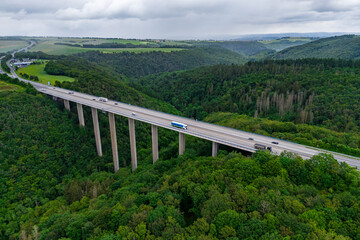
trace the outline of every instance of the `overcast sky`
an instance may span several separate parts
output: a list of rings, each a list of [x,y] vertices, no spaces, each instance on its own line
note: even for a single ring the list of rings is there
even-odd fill
[[[18,35],[39,36],[111,37],[124,38],[161,38],[184,39],[202,39],[249,34],[282,33],[299,32],[303,33],[312,32],[343,32],[356,33],[360,32],[360,0],[0,0],[0,36]]]

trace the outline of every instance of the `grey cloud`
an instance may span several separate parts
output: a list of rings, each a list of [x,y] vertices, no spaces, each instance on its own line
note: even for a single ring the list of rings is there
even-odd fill
[[[203,38],[222,35],[234,35],[259,33],[294,32],[335,31],[341,32],[348,31],[357,32],[360,25],[358,0],[346,0],[342,1],[328,0],[240,0],[54,0],[50,1],[40,0],[1,0],[0,19],[2,23],[1,35],[49,35],[72,36],[87,36],[153,38]]]
[[[6,12],[11,12],[15,13],[19,11],[19,9],[22,9],[30,14],[35,13],[45,13],[56,12],[59,8],[74,7],[80,7],[88,1],[86,0],[53,0],[49,1],[41,0],[11,0],[7,1],[2,1],[1,4],[1,11]]]
[[[360,6],[360,2],[357,0],[313,0],[312,5],[313,10],[320,12],[336,12],[353,11],[354,9],[358,9]]]
[[[58,10],[57,13],[58,18],[63,19],[72,19],[75,17],[82,19],[118,18],[120,19],[131,18],[136,18],[144,20],[150,19],[163,18],[184,17],[189,14],[194,12],[198,14],[202,14],[221,11],[226,3],[231,1],[227,0],[222,2],[214,0],[200,0],[194,1],[190,0],[174,1],[152,0],[124,0],[120,1],[114,0],[90,0],[80,8],[76,8],[72,7]]]

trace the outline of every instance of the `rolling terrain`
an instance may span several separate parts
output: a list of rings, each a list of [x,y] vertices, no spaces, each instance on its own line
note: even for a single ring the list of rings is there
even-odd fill
[[[300,46],[291,47],[283,50],[275,54],[275,59],[289,59],[312,58],[323,58],[346,59],[346,60],[353,59],[358,59],[360,56],[360,36],[354,35],[345,35],[341,36],[338,36],[320,39]]]
[[[151,130],[149,125],[136,122],[136,138],[138,151],[139,167],[131,173],[128,119],[116,116],[116,129],[121,167],[117,174],[113,172],[108,116],[99,112],[99,120],[104,156],[99,158],[96,154],[90,108],[84,106],[85,128],[78,127],[76,107],[71,104],[71,111],[64,110],[63,104],[37,92],[31,86],[2,74],[0,82],[0,239],[81,239],[104,240],[141,239],[161,240],[172,239],[244,239],[276,240],[323,239],[347,240],[360,238],[360,173],[346,164],[337,162],[331,155],[321,154],[306,160],[292,153],[283,153],[279,157],[263,150],[246,156],[227,147],[221,147],[217,158],[210,157],[212,143],[186,135],[186,150],[184,155],[178,156],[178,137],[176,133],[159,127],[160,159],[153,165],[151,153]],[[56,82],[57,86],[108,98],[173,114],[186,116],[225,126],[292,141],[358,156],[360,152],[359,79],[359,61],[324,59],[312,59],[250,62],[243,65],[230,65],[235,60],[243,64],[244,58],[234,51],[218,48],[191,48],[173,53],[103,54],[96,52],[81,53],[75,56],[56,56],[35,52],[30,54],[50,60],[44,70],[55,77],[66,76],[76,80],[69,82]],[[78,44],[79,39],[65,39],[70,44]],[[96,39],[94,45],[110,42]],[[220,63],[229,65],[204,66]],[[244,49],[250,53],[255,49]]]

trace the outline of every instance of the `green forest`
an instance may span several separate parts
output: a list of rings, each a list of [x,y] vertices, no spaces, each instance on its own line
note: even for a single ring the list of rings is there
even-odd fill
[[[190,138],[185,155],[176,157],[177,145],[166,140],[167,147],[156,164],[151,164],[151,158],[144,147],[138,170],[132,173],[130,167],[122,168],[116,173],[112,173],[110,149],[105,150],[105,156],[101,158],[96,156],[91,127],[85,130],[78,127],[76,116],[63,110],[61,105],[31,90],[20,92],[3,92],[0,101],[1,115],[1,130],[0,141],[7,144],[1,150],[1,196],[0,239],[13,239],[355,239],[360,238],[359,173],[345,164],[339,164],[331,155],[320,155],[306,161],[290,153],[274,156],[266,152],[259,152],[249,157],[236,153],[220,152],[218,158],[199,156],[197,148],[205,147],[206,143]],[[106,133],[102,121],[101,133]],[[171,132],[162,134],[171,138]],[[146,141],[140,138],[138,143]],[[104,146],[111,145],[105,141]]]
[[[131,81],[130,85],[152,96],[156,96],[160,99],[170,103],[189,117],[203,119],[208,113],[221,111],[238,113],[256,117],[266,117],[270,119],[323,126],[336,131],[353,132],[359,132],[360,122],[360,92],[359,69],[360,61],[325,59],[303,59],[301,60],[280,60],[276,61],[270,60],[254,62],[249,62],[243,66],[235,65],[219,65],[200,68],[188,71],[165,73],[159,76],[153,75]]]
[[[321,39],[299,46],[287,48],[275,54],[274,57],[277,59],[289,59],[312,58],[323,58],[346,59],[360,59],[360,37],[357,35],[344,35],[342,36],[337,36]]]
[[[138,163],[138,167],[133,173],[131,168],[128,120],[116,115],[116,125],[120,170],[114,174],[108,116],[106,112],[99,111],[99,119],[103,156],[97,156],[90,108],[84,106],[85,127],[79,127],[76,104],[71,103],[71,112],[65,109],[62,101],[40,94],[30,85],[4,75],[0,75],[0,80],[16,87],[8,87],[0,92],[0,240],[46,240],[50,239],[73,240],[81,239],[100,240],[189,240],[212,240],[219,239],[242,240],[315,240],[326,239],[341,240],[360,239],[360,172],[346,164],[337,162],[331,154],[321,154],[305,160],[295,154],[285,152],[278,156],[262,150],[252,154],[221,145],[217,157],[211,157],[211,142],[186,135],[186,149],[184,155],[178,156],[178,133],[159,127],[159,160],[152,164],[151,126],[137,121],[135,125]],[[45,67],[47,74],[75,77],[75,82],[56,82],[56,86],[156,110],[298,143],[360,157],[360,60],[332,59],[265,60],[245,62],[251,58],[257,58],[262,54],[268,57],[275,52],[259,43],[223,42],[208,43],[200,41],[197,45],[178,52],[121,53],[105,54],[95,51],[68,56],[52,56],[40,52],[20,53],[16,56],[50,60]]]

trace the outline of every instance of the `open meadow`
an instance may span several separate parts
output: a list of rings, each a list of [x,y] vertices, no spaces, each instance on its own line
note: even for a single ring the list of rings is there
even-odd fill
[[[63,82],[65,81],[72,82],[76,79],[65,76],[50,75],[48,74],[44,71],[45,65],[45,63],[42,64],[36,65],[31,65],[27,67],[21,68],[17,71],[17,72],[20,78],[21,77],[20,73],[25,74],[26,74],[30,76],[36,76],[39,78],[39,82],[45,84],[46,84],[49,82],[52,84],[50,85],[54,85],[56,81]]]
[[[80,53],[90,51],[99,51],[105,53],[117,53],[126,51],[127,52],[133,52],[138,53],[145,52],[158,51],[167,52],[183,50],[180,48],[125,48],[86,48],[75,46],[70,46],[71,43],[73,45],[84,45],[82,44],[96,45],[104,43],[112,43],[125,44],[129,43],[135,45],[144,45],[151,42],[139,40],[117,39],[97,39],[67,38],[38,38],[38,44],[28,51],[33,52],[41,51],[47,54],[54,55],[68,55]],[[69,44],[69,45],[61,45],[63,44]]]
[[[28,45],[29,44],[25,41],[17,40],[0,40],[0,53],[5,53],[13,50],[22,48]]]

